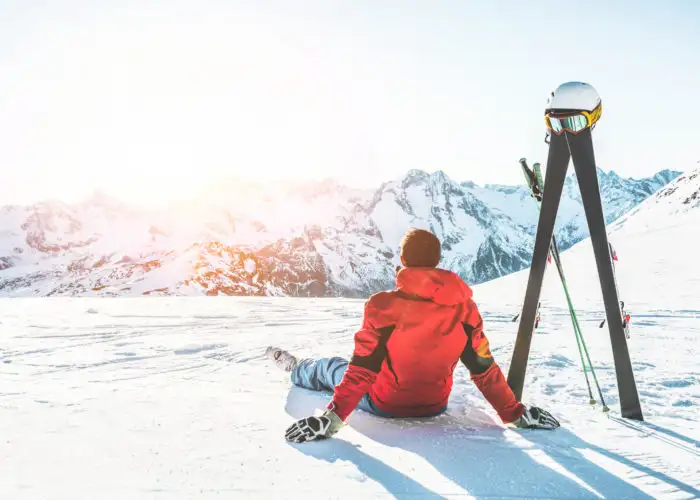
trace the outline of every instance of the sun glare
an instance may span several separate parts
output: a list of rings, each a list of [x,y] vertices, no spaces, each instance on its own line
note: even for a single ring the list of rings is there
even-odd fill
[[[74,200],[100,189],[128,202],[158,206],[172,199],[187,198],[225,178],[241,177],[257,181],[272,179],[309,179],[322,176],[330,155],[327,147],[332,137],[347,130],[326,130],[319,110],[332,104],[348,87],[342,78],[336,81],[332,71],[321,74],[311,55],[276,37],[270,30],[258,30],[242,16],[181,24],[165,22],[156,29],[112,15],[92,46],[84,44],[85,38],[94,36],[86,26],[54,25],[54,43],[40,46],[34,60],[18,65],[30,85],[17,90],[17,100],[27,106],[13,111],[22,118],[10,132],[10,138],[26,144],[11,160],[28,171],[17,175],[15,196],[21,198],[24,191],[37,193],[37,189],[25,189],[36,176],[45,182],[38,195]],[[47,92],[38,82],[49,78],[54,81]],[[45,75],[47,63],[51,74]]]

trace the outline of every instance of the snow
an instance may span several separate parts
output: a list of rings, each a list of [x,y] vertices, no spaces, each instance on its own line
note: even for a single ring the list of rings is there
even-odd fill
[[[463,186],[467,191],[483,201],[488,205],[506,214],[516,223],[522,226],[528,227],[532,225],[532,222],[537,220],[538,214],[536,206],[532,201],[529,191],[525,187],[519,188],[515,188],[511,186],[492,186],[488,185],[484,187],[472,184],[468,186]]]
[[[700,495],[700,427],[696,419],[700,401],[696,318],[686,313],[671,317],[652,315],[633,329],[633,360],[648,423],[626,422],[617,418],[615,379],[606,332],[594,329],[598,312],[582,316],[611,416],[589,406],[565,310],[547,308],[533,345],[525,399],[553,410],[564,426],[555,432],[517,431],[503,427],[472,385],[464,368],[459,366],[448,412],[439,418],[389,421],[356,411],[340,434],[326,442],[290,446],[282,437],[288,424],[325,406],[329,396],[291,388],[288,377],[263,357],[267,344],[280,344],[303,356],[348,355],[362,312],[362,301],[337,299],[205,298],[53,299],[4,299],[0,304],[3,331],[0,367],[1,498],[368,498],[389,496],[483,498],[690,498]],[[512,351],[514,326],[508,310],[486,303],[481,306],[496,359],[506,368]]]
[[[515,498],[700,498],[700,344],[698,334],[700,270],[694,257],[698,239],[697,174],[685,174],[612,227],[610,236],[620,258],[617,267],[620,292],[632,315],[630,351],[646,422],[620,419],[615,373],[608,331],[597,327],[604,314],[589,240],[584,241],[561,255],[583,331],[610,414],[602,413],[600,405],[590,406],[568,314],[554,269],[547,271],[543,292],[542,321],[533,339],[523,401],[550,409],[563,424],[556,432],[517,430],[503,426],[471,382],[464,367],[458,366],[447,413],[435,418],[386,420],[358,411],[349,416],[347,427],[329,441],[294,445],[284,442],[284,429],[294,421],[324,407],[330,396],[291,387],[288,376],[264,358],[265,347],[278,344],[301,356],[349,356],[363,310],[363,300],[224,297],[176,298],[0,298],[0,498],[61,499],[90,498]],[[507,371],[518,325],[510,320],[519,311],[527,278],[527,270],[474,288],[495,359]]]

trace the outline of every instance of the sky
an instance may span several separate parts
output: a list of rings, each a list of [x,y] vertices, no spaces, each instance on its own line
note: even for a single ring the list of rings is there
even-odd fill
[[[372,187],[401,176],[411,169],[442,170],[457,181],[519,184],[518,158],[547,162],[543,115],[547,95],[564,81],[590,82],[602,96],[603,115],[593,135],[598,166],[632,178],[650,175],[663,168],[684,170],[696,167],[700,156],[700,94],[700,1],[646,1],[417,1],[405,0],[231,1],[46,1],[0,0],[0,203],[29,203],[46,197],[74,201],[98,189],[130,202],[149,204],[186,196],[229,178],[244,178],[259,181],[336,179],[351,186]]]

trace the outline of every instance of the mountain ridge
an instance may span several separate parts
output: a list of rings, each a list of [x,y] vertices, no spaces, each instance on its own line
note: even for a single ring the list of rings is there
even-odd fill
[[[75,205],[56,201],[0,207],[0,295],[221,295],[365,296],[393,285],[399,240],[408,227],[421,227],[435,232],[444,244],[441,266],[453,270],[473,285],[519,270],[529,265],[538,212],[525,187],[497,185],[479,186],[469,181],[457,182],[442,171],[430,172],[414,169],[373,191],[353,189],[329,179],[315,183],[272,186],[268,192],[262,183],[237,186],[223,185],[211,192],[205,203],[180,202],[163,209],[140,209],[98,192]],[[665,169],[646,179],[623,179],[613,172],[598,171],[608,223],[630,211],[680,173]],[[557,234],[564,249],[588,235],[575,178],[568,177],[557,223]]]

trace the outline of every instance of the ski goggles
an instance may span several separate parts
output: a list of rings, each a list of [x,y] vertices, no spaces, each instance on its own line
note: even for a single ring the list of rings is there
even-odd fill
[[[545,122],[548,130],[557,135],[560,135],[565,132],[569,132],[573,134],[577,134],[586,129],[595,125],[600,118],[602,111],[602,105],[600,103],[592,112],[583,111],[569,112],[561,111],[550,112],[545,114]]]

